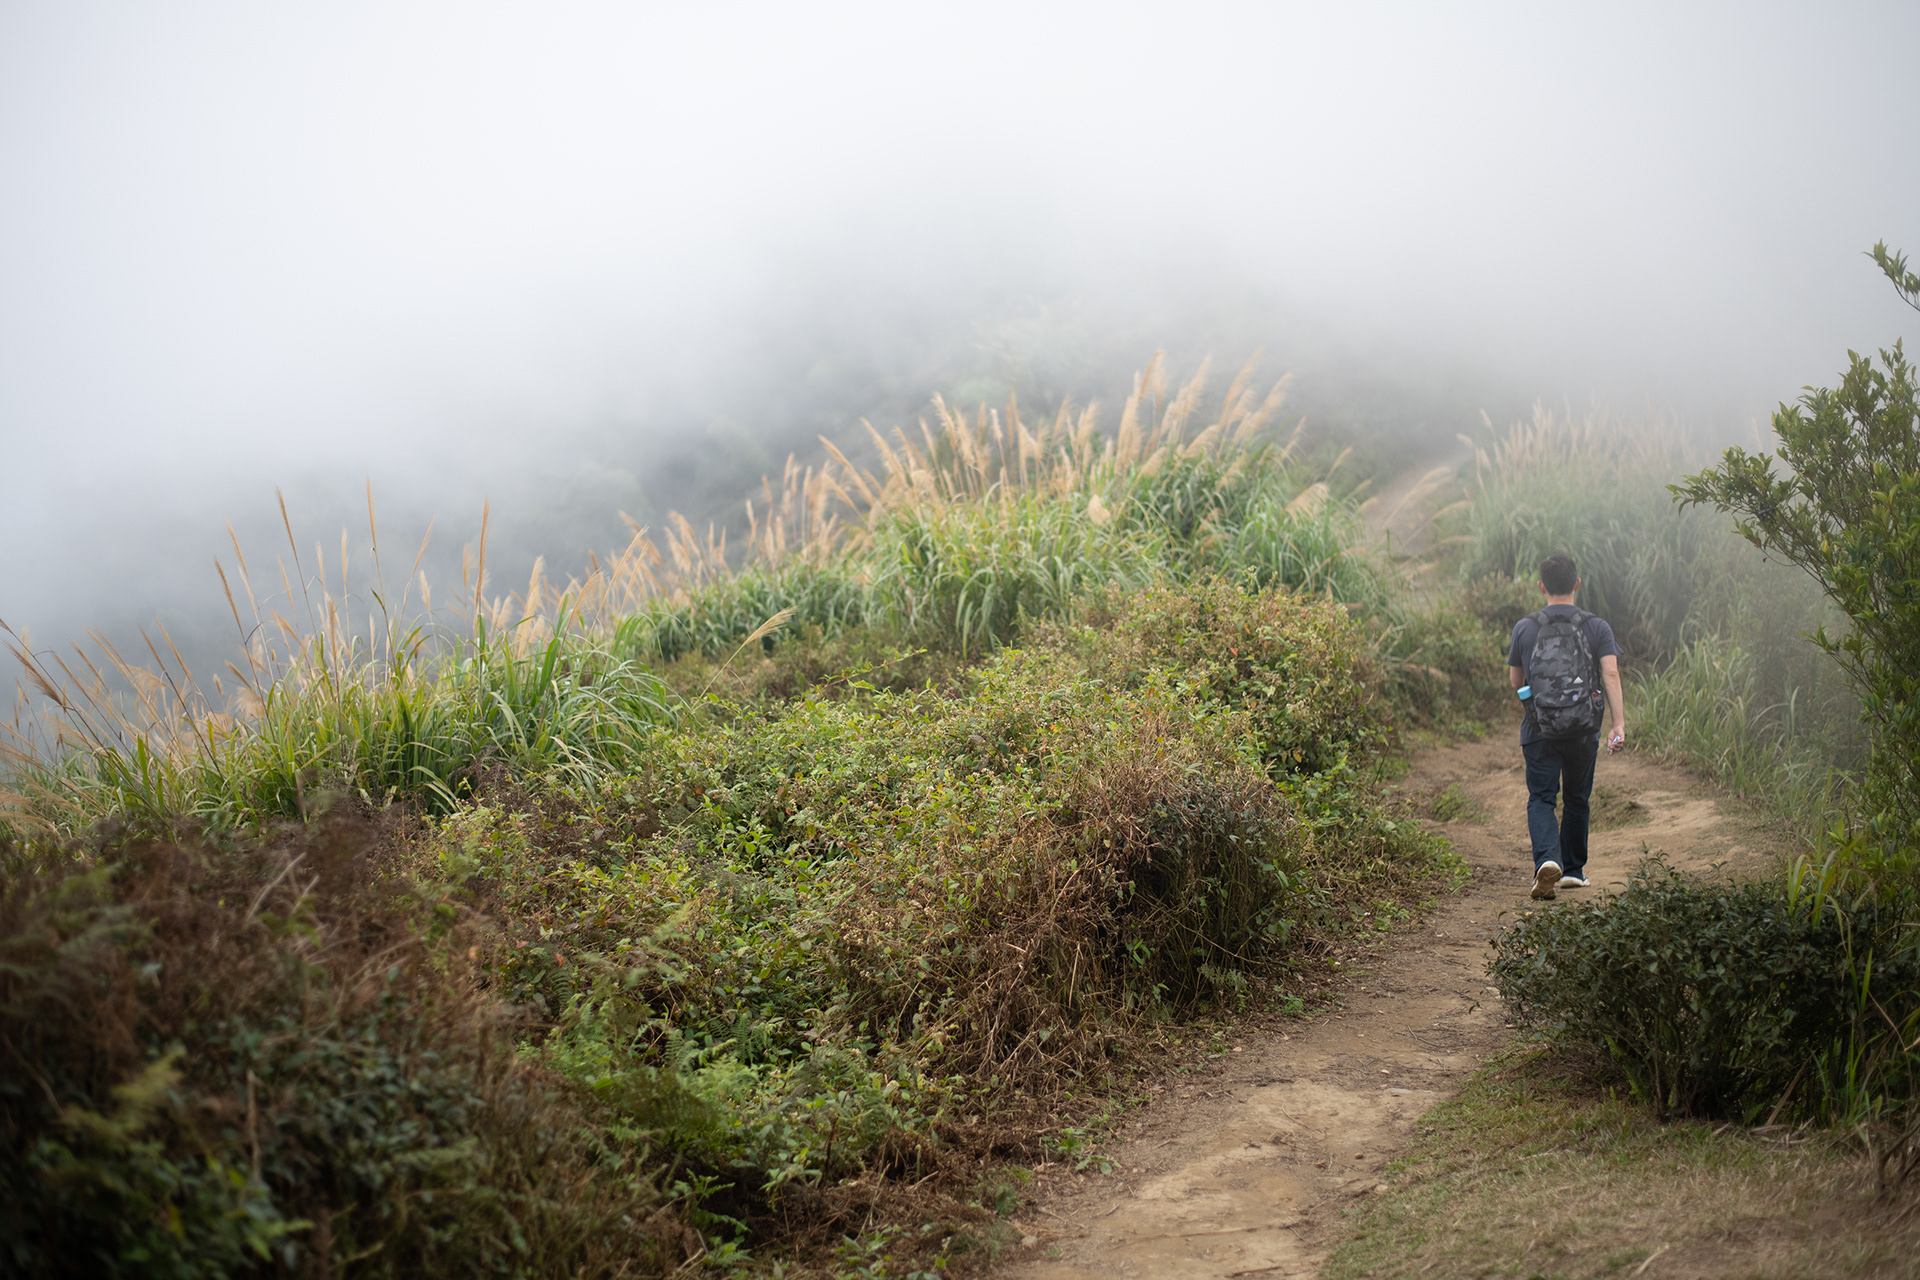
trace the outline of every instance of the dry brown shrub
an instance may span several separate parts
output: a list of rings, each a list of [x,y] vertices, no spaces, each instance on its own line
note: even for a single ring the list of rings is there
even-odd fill
[[[619,1167],[597,1143],[592,1106],[515,1055],[513,1017],[477,990],[467,967],[463,916],[450,903],[394,895],[369,872],[383,835],[362,818],[345,816],[247,842],[220,844],[195,833],[104,828],[79,846],[3,850],[8,875],[0,892],[0,1052],[29,1087],[0,1089],[1,1211],[13,1263],[25,1274],[77,1274],[143,1257],[157,1266],[176,1250],[197,1275],[226,1273],[217,1255],[229,1246],[235,1263],[330,1276],[346,1257],[375,1258],[374,1273],[413,1274],[480,1269],[515,1259],[574,1275],[654,1275],[700,1246],[670,1214],[643,1169]],[[209,1158],[232,1173],[234,1191],[203,1184]],[[242,1210],[259,1221],[235,1243],[230,1216]]]

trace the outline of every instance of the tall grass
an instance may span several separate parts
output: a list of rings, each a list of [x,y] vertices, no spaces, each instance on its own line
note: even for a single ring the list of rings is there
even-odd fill
[[[1560,551],[1574,556],[1581,570],[1581,606],[1608,618],[1628,653],[1658,660],[1679,649],[1690,624],[1717,629],[1729,603],[1709,585],[1730,579],[1751,580],[1743,545],[1722,522],[1697,509],[1678,515],[1664,486],[1703,462],[1678,424],[1658,420],[1630,421],[1597,414],[1579,418],[1537,406],[1532,417],[1497,435],[1489,421],[1485,440],[1461,439],[1473,452],[1474,468],[1465,503],[1450,513],[1449,530],[1466,539],[1468,577],[1511,577],[1532,584],[1541,560]]]
[[[0,730],[0,818],[30,828],[72,831],[110,813],[166,822],[183,816],[232,827],[306,814],[344,793],[377,805],[398,798],[444,813],[494,767],[582,786],[631,763],[641,742],[674,719],[671,697],[644,665],[613,652],[618,632],[593,623],[562,593],[547,613],[517,614],[520,601],[483,598],[485,517],[477,556],[469,562],[462,605],[436,613],[424,577],[420,615],[410,614],[407,588],[388,613],[386,583],[378,581],[364,634],[350,634],[344,537],[333,587],[323,560],[296,588],[282,561],[282,594],[263,603],[238,545],[233,577],[218,566],[242,643],[225,673],[199,680],[160,627],[142,664],[96,635],[92,653],[77,646],[68,654],[32,651],[8,628],[26,685],[41,695],[52,714],[36,719],[19,714]],[[575,593],[607,600],[609,575],[597,574]],[[540,602],[543,592],[538,565],[523,601]],[[378,530],[369,498],[369,536],[377,559]],[[287,521],[296,574],[305,569]]]
[[[1025,619],[1064,616],[1089,589],[1225,574],[1376,604],[1388,594],[1356,513],[1297,465],[1292,450],[1261,438],[1286,391],[1284,378],[1259,400],[1249,393],[1250,366],[1230,384],[1212,421],[1199,421],[1206,369],[1169,396],[1158,356],[1135,381],[1111,438],[1099,432],[1097,406],[1062,406],[1051,420],[1029,426],[1015,402],[963,416],[938,399],[916,438],[896,428],[891,439],[867,426],[874,469],[861,468],[828,441],[829,461],[804,471],[790,463],[778,493],[767,483],[759,505],[748,503],[750,556],[738,570],[729,566],[723,542],[675,525],[665,554],[688,584],[643,602],[625,633],[640,652],[665,658],[723,651],[776,609],[793,609],[794,623],[832,633],[859,626],[880,626],[972,656],[1012,640]]]
[[[1807,714],[1807,690],[1791,688],[1782,702],[1768,700],[1754,656],[1735,640],[1709,634],[1687,644],[1667,665],[1638,677],[1633,685],[1631,714],[1638,742],[1681,757],[1735,794],[1764,803],[1788,818],[1802,836],[1814,837],[1844,819],[1849,742],[1836,742],[1830,718]]]
[[[14,777],[13,816],[67,828],[105,812],[160,819],[188,817],[236,827],[275,817],[300,817],[344,791],[376,804],[402,797],[441,813],[472,792],[482,770],[495,765],[580,786],[632,762],[640,743],[673,716],[663,685],[643,667],[578,634],[562,631],[529,652],[515,652],[512,636],[481,632],[441,663],[410,662],[378,667],[349,649],[346,668],[327,671],[317,653],[258,685],[256,711],[245,719],[196,706],[193,693],[167,688],[167,706],[147,727],[129,717],[99,684],[57,691],[71,749],[52,757],[28,757]]]
[[[744,546],[673,515],[659,538],[635,525],[631,542],[562,584],[537,563],[524,592],[489,592],[485,513],[477,543],[462,555],[462,582],[436,605],[418,553],[396,592],[386,579],[371,491],[366,546],[377,585],[363,598],[349,593],[346,534],[330,569],[323,548],[304,556],[287,512],[277,591],[264,591],[236,540],[233,566],[220,565],[241,656],[209,680],[196,677],[160,630],[141,661],[100,640],[62,655],[10,645],[24,672],[13,725],[0,727],[0,821],[71,831],[106,813],[189,816],[235,826],[308,813],[320,798],[348,794],[375,805],[397,798],[444,813],[492,769],[587,788],[630,767],[641,743],[675,718],[675,700],[648,667],[689,654],[727,656],[773,616],[829,636],[870,627],[971,660],[1014,639],[1030,620],[1065,617],[1090,590],[1228,574],[1253,587],[1280,585],[1379,610],[1393,595],[1357,514],[1267,435],[1288,380],[1258,396],[1246,367],[1203,419],[1207,368],[1171,392],[1158,355],[1135,380],[1111,435],[1101,432],[1098,406],[1063,404],[1050,419],[1029,425],[1016,402],[965,416],[938,399],[916,433],[867,431],[873,467],[863,469],[831,442],[821,465],[788,468],[747,505]],[[33,693],[49,716],[22,715]]]

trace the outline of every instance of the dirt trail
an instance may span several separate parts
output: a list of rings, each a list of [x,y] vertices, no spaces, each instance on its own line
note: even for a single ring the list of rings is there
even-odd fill
[[[995,1273],[1030,1280],[1314,1275],[1338,1233],[1340,1206],[1370,1192],[1422,1113],[1455,1090],[1484,1057],[1511,1038],[1484,969],[1490,937],[1502,915],[1528,904],[1530,873],[1520,752],[1508,733],[1480,743],[1431,749],[1418,755],[1401,789],[1428,796],[1456,783],[1468,801],[1465,815],[1433,826],[1453,840],[1474,871],[1468,887],[1439,901],[1417,932],[1383,940],[1339,982],[1339,1006],[1283,1032],[1249,1033],[1210,1074],[1169,1075],[1110,1154],[1118,1166],[1112,1175],[1041,1180],[1015,1220],[1027,1240]],[[1744,874],[1759,871],[1772,854],[1763,830],[1682,772],[1626,753],[1610,759],[1602,752],[1596,782],[1596,814],[1613,825],[1592,835],[1588,891],[1562,891],[1563,903],[1622,884],[1649,848],[1684,869]]]

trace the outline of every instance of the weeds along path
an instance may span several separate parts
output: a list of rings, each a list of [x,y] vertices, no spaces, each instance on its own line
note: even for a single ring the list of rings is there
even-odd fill
[[[1111,1175],[1041,1174],[1013,1221],[1024,1240],[995,1274],[1034,1280],[1314,1275],[1341,1231],[1341,1208],[1358,1196],[1387,1192],[1377,1173],[1398,1153],[1419,1115],[1446,1097],[1511,1036],[1484,970],[1489,939],[1504,915],[1529,904],[1530,873],[1519,750],[1508,732],[1483,742],[1424,750],[1399,787],[1453,817],[1432,825],[1455,842],[1473,870],[1465,889],[1439,899],[1417,929],[1346,949],[1331,984],[1333,1000],[1310,1018],[1248,1032],[1211,1067],[1170,1075],[1150,1087],[1153,1099],[1106,1148],[1116,1167]],[[1774,850],[1764,830],[1679,770],[1635,757],[1601,755],[1589,871],[1593,889],[1561,894],[1562,902],[1623,884],[1648,850],[1687,870],[1746,876],[1768,867]]]

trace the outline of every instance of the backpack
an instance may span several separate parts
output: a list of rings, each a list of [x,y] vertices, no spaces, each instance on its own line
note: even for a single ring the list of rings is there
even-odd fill
[[[1580,738],[1598,734],[1604,716],[1604,693],[1584,625],[1593,615],[1576,609],[1572,615],[1550,615],[1543,609],[1529,616],[1538,626],[1526,671],[1532,688],[1527,714],[1533,720],[1537,737],[1545,739]]]

